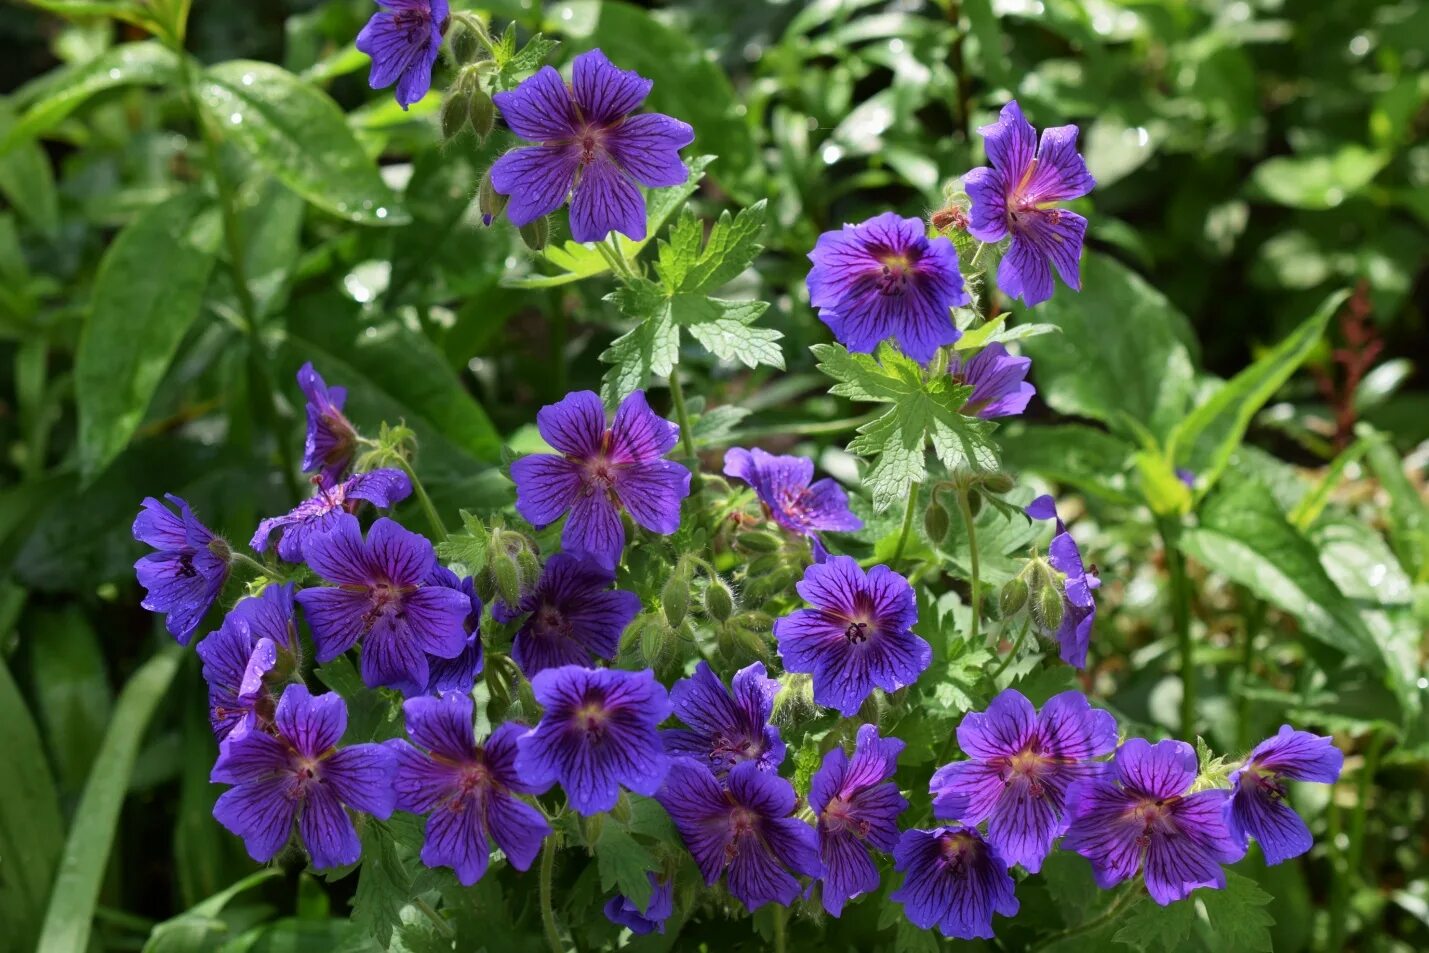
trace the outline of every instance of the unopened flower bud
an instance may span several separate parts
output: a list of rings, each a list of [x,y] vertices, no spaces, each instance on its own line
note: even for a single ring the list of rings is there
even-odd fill
[[[665,622],[652,614],[644,614],[635,623],[638,628],[637,645],[640,656],[646,666],[653,668],[662,660],[668,640],[669,629]]]
[[[505,210],[509,197],[496,191],[493,184],[489,168],[482,179],[478,188],[477,204],[482,217],[483,226],[490,226],[496,218]]]
[[[990,492],[1001,494],[1010,491],[1015,485],[1014,477],[1000,471],[986,475],[982,483]]]
[[[933,499],[925,510],[923,524],[926,535],[936,545],[941,546],[950,529],[950,516],[947,510],[938,500]]]
[[[503,601],[512,606],[519,604],[521,596],[521,574],[516,558],[509,552],[504,549],[500,549],[494,554],[491,564],[492,575],[498,592]]]
[[[452,51],[457,62],[464,65],[475,62],[482,53],[483,45],[473,30],[463,24],[457,28],[453,34],[451,40]]]
[[[719,622],[723,622],[729,619],[734,609],[733,593],[723,581],[716,579],[709,584],[705,594],[705,609],[709,616]]]
[[[528,248],[534,251],[541,251],[546,245],[549,239],[550,226],[547,218],[543,216],[519,228],[521,238]]]
[[[1018,613],[1027,602],[1029,591],[1028,583],[1019,575],[1010,580],[1002,587],[999,597],[1000,615],[1005,619],[1010,618]]]
[[[495,121],[495,107],[491,96],[484,90],[478,87],[471,95],[469,109],[469,121],[478,142],[484,142],[493,130]]]
[[[516,552],[517,567],[519,571],[518,594],[535,586],[539,581],[541,574],[540,562],[536,554],[523,544]]]
[[[736,537],[736,543],[742,548],[750,552],[770,553],[777,552],[782,546],[782,540],[774,534],[760,530],[754,530],[741,533]]]
[[[441,109],[440,119],[444,138],[451,140],[458,136],[467,124],[471,106],[470,94],[461,89],[460,83],[447,93]]]
[[[682,572],[676,571],[666,582],[662,588],[660,596],[662,612],[670,626],[677,627],[684,621],[689,607],[689,586]]]
[[[1031,614],[1040,627],[1048,631],[1055,631],[1060,627],[1064,612],[1062,594],[1057,586],[1045,586],[1037,590],[1030,606]]]

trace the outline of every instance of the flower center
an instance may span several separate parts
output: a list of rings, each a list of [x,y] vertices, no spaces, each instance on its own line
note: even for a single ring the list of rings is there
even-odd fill
[[[178,562],[178,568],[177,575],[181,578],[191,578],[197,576],[197,571],[193,565],[194,554],[189,552],[185,552],[180,554]]]
[[[574,140],[580,150],[579,161],[581,165],[588,165],[595,160],[602,146],[603,137],[600,130],[591,125],[587,125],[576,135]]]
[[[601,703],[596,701],[591,701],[585,703],[574,711],[572,718],[575,727],[589,735],[600,735],[608,718],[608,714]]]
[[[879,256],[882,266],[880,275],[877,280],[879,291],[885,295],[902,295],[911,281],[914,265],[908,254],[890,252]]]
[[[1174,830],[1172,806],[1180,798],[1144,800],[1130,811],[1132,816],[1140,820],[1143,826],[1142,833],[1136,838],[1136,843],[1143,848],[1149,845],[1153,832],[1159,831],[1168,833]]]
[[[425,10],[407,8],[399,10],[392,14],[393,25],[404,33],[407,43],[415,45],[424,41],[431,22],[429,14]]]
[[[533,627],[542,633],[549,636],[560,636],[569,634],[569,626],[560,610],[555,606],[548,604],[543,604],[535,615]]]
[[[385,579],[373,583],[368,587],[370,606],[363,618],[364,629],[370,628],[382,615],[393,614],[399,619],[405,618],[406,612],[403,602],[403,596],[408,591],[408,587],[399,586]]]
[[[848,644],[852,645],[861,644],[867,642],[870,634],[870,623],[866,621],[850,621],[845,629],[844,636]]]
[[[761,744],[751,739],[735,739],[722,734],[715,737],[711,750],[710,757],[711,762],[718,765],[733,764],[756,758],[761,754]]]
[[[1004,786],[1010,786],[1015,778],[1023,778],[1029,782],[1028,793],[1033,797],[1039,798],[1045,795],[1045,788],[1038,778],[1038,774],[1048,759],[1042,756],[1038,750],[1039,746],[1035,741],[1022,750],[1006,759],[1005,764],[1006,770],[1003,775]]]
[[[489,769],[481,761],[465,766],[461,773],[458,784],[461,795],[468,795],[475,791],[490,787],[493,782]]]
[[[977,841],[967,832],[944,833],[940,838],[939,847],[944,864],[955,874],[964,874],[975,859],[978,847]]]
[[[867,821],[855,817],[853,805],[841,797],[836,796],[827,803],[821,815],[825,827],[832,831],[847,830],[861,838],[866,837],[871,826]]]
[[[1278,775],[1254,765],[1245,768],[1242,775],[1242,784],[1247,779],[1263,791],[1273,800],[1284,800],[1289,794]]]
[[[736,840],[755,831],[757,824],[757,815],[746,807],[737,806],[732,809],[730,817],[733,834]]]

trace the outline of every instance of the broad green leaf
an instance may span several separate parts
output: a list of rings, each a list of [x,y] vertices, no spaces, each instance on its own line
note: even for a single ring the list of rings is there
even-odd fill
[[[59,227],[58,195],[49,159],[39,144],[33,141],[22,141],[0,154],[0,192],[20,214],[36,228],[47,235],[53,235]],[[0,141],[6,140],[16,121],[13,110],[8,100],[0,99]]]
[[[79,420],[79,454],[82,473],[88,479],[101,472],[127,444],[137,428],[179,344],[198,315],[213,264],[217,235],[213,218],[204,214],[208,201],[197,190],[181,194],[148,210],[117,236],[102,259],[93,290],[91,312],[83,330],[76,355],[75,383]]]
[[[104,877],[120,811],[143,736],[159,703],[165,696],[183,655],[181,648],[168,644],[136,671],[121,693],[75,814],[49,903],[36,953],[70,953],[87,948],[93,915]]]
[[[1290,377],[1318,344],[1330,319],[1339,310],[1349,291],[1339,291],[1329,296],[1314,314],[1277,345],[1218,389],[1172,429],[1166,443],[1165,456],[1175,466],[1184,466],[1196,473],[1197,495],[1204,496],[1224,472],[1233,453],[1240,444],[1253,417]]]
[[[1146,898],[1141,898],[1119,918],[1121,925],[1113,937],[1116,942],[1146,953],[1174,953],[1179,950],[1194,948],[1191,941],[1197,917],[1194,900],[1189,899],[1162,906]]]
[[[77,794],[90,769],[110,715],[111,693],[99,641],[85,615],[76,605],[61,609],[33,611],[25,620],[26,640],[31,645],[30,660],[37,714],[43,726],[60,785],[67,795]]]
[[[1211,949],[1245,951],[1249,953],[1269,953],[1273,948],[1269,928],[1275,924],[1275,918],[1265,909],[1276,900],[1254,881],[1233,871],[1226,871],[1227,885],[1222,890],[1200,889],[1192,895],[1204,905],[1207,920],[1214,937]]]
[[[617,890],[635,903],[636,907],[644,909],[648,904],[652,889],[646,873],[656,870],[658,865],[651,853],[609,817],[602,827],[595,845],[595,852],[602,888],[607,891]]]
[[[911,486],[927,478],[926,449],[928,443],[947,469],[993,470],[998,467],[998,452],[991,436],[996,424],[958,413],[972,390],[945,374],[928,381],[921,366],[889,346],[880,347],[877,358],[864,354],[851,354],[840,346],[823,344],[812,347],[821,370],[837,382],[829,393],[858,400],[869,400],[893,405],[883,415],[860,427],[848,450],[875,462],[863,482],[870,491],[877,511],[906,500]]]
[[[1406,475],[1404,463],[1385,435],[1372,433],[1367,436],[1373,443],[1367,457],[1369,466],[1389,496],[1389,532],[1391,543],[1403,567],[1418,582],[1429,582],[1429,507]]]
[[[981,67],[981,74],[994,86],[999,86],[1010,90],[1015,89],[1015,83],[1010,71],[1010,65],[1003,47],[1003,36],[998,18],[994,12],[992,0],[968,0],[963,5],[963,12],[969,19],[972,35],[976,39],[978,48],[978,62]]]
[[[210,67],[197,81],[196,96],[212,129],[224,138],[236,142],[275,177],[312,204],[339,217],[365,225],[397,225],[409,220],[384,182],[374,161],[366,154],[349,127],[340,108],[321,90],[274,64],[257,61],[235,60]]]
[[[200,953],[211,949],[229,933],[229,925],[219,917],[225,907],[237,896],[283,874],[281,868],[266,868],[247,876],[177,916],[156,925],[144,945],[142,953]]]
[[[530,275],[502,280],[505,285],[522,288],[541,288],[557,286],[611,271],[610,262],[592,245],[568,241],[564,243],[547,245],[540,257],[561,272],[553,275]],[[617,233],[615,239],[627,259],[633,261],[664,225],[669,218],[696,190],[707,166],[714,160],[714,156],[698,156],[685,161],[690,174],[683,185],[649,191],[647,199],[647,224],[646,239],[637,242]]]
[[[1322,568],[1315,546],[1295,529],[1263,484],[1255,481],[1241,481],[1213,495],[1201,512],[1200,524],[1181,533],[1182,548],[1201,563],[1243,585],[1262,598],[1301,619],[1309,635],[1382,671],[1386,660],[1357,611]]]
[[[635,390],[645,387],[652,376],[668,377],[678,359],[679,331],[670,318],[668,309],[662,305],[657,312],[617,339],[600,356],[600,361],[613,365],[606,373],[602,382],[602,396],[607,403],[615,404]]]
[[[399,850],[399,829],[409,821],[421,823],[415,816],[398,814],[386,822],[369,817],[362,834],[362,863],[355,895],[352,901],[352,921],[377,938],[384,948],[391,944],[394,927],[399,921],[401,911],[410,898],[414,872]]]
[[[1336,207],[1370,183],[1390,159],[1390,154],[1371,151],[1355,143],[1346,143],[1332,154],[1289,156],[1277,156],[1260,163],[1252,172],[1251,183],[1275,203],[1301,209],[1322,210]]]
[[[751,368],[764,365],[781,369],[785,366],[782,351],[778,343],[782,338],[781,332],[769,328],[753,327],[752,323],[767,311],[768,303],[760,301],[729,301],[717,298],[683,294],[672,299],[669,306],[674,323],[687,328],[705,349],[724,361],[737,361]]]
[[[31,950],[37,936],[64,841],[64,822],[59,809],[59,800],[36,726],[5,661],[0,657],[0,723],[5,726],[5,762],[7,776],[0,802],[0,862],[3,866],[4,889],[0,889],[0,922],[15,950]]]
[[[658,270],[668,294],[689,293],[716,289],[736,277],[747,268],[762,249],[757,240],[766,222],[766,200],[760,200],[732,217],[726,209],[712,228],[702,250],[703,225],[690,209],[686,208],[679,221],[671,230],[669,241],[660,242]]]
[[[288,334],[283,351],[284,381],[289,388],[301,363],[309,360],[330,381],[341,381],[349,390],[348,414],[365,429],[374,432],[379,421],[395,424],[402,420],[416,432],[424,477],[448,482],[471,476],[472,461],[494,463],[500,459],[501,439],[483,408],[466,390],[429,339],[394,318],[365,319],[355,302],[332,293],[307,298],[290,306]]]
[[[13,101],[24,108],[18,119],[0,142],[0,155],[47,132],[91,97],[108,89],[128,85],[166,85],[176,82],[179,69],[178,57],[171,51],[154,40],[119,45],[91,61],[60,69],[16,91]]]
[[[1040,395],[1054,409],[1066,415],[1090,417],[1122,432],[1132,429],[1127,417],[1159,436],[1164,434],[1182,417],[1193,388],[1192,336],[1186,319],[1162,295],[1134,273],[1109,258],[1089,253],[1084,257],[1081,293],[1063,289],[1038,308],[1040,318],[1059,327],[1063,333],[1029,338],[1021,347],[1033,358],[1034,376]]]
[[[1136,503],[1136,498],[1128,489],[1127,478],[1135,448],[1123,440],[1103,430],[1082,424],[1064,423],[1048,426],[1037,426],[1018,423],[999,429],[998,440],[1007,466],[1016,470],[1027,470],[1112,502],[1127,504]]]

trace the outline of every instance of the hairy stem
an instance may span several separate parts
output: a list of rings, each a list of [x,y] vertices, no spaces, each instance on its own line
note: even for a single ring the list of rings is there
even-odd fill
[[[438,542],[446,541],[448,533],[442,518],[432,502],[424,486],[407,457],[399,453],[394,455],[402,469],[408,476],[415,496],[429,523]]]
[[[1024,619],[1022,627],[1012,647],[1002,661],[991,674],[990,678],[995,681],[1008,667],[1019,651],[1030,628],[1030,619]]]
[[[779,904],[774,910],[774,943],[775,953],[785,953],[787,946],[787,928],[788,908]]]
[[[968,491],[965,487],[960,487],[957,492],[959,509],[967,530],[969,548],[970,578],[972,609],[972,615],[969,641],[975,642],[979,633],[981,611],[980,558],[974,517],[971,510]]]
[[[908,490],[908,498],[896,547],[890,562],[893,567],[897,568],[903,556],[911,531],[919,496],[920,484],[914,483]]]
[[[680,437],[687,464],[692,472],[691,493],[698,493],[700,489],[699,462],[682,386],[679,380],[678,368],[673,368],[669,377],[669,387],[676,416],[680,429]]]
[[[543,845],[539,881],[539,894],[544,935],[551,953],[565,953],[554,914],[552,899],[552,883],[554,867],[555,846],[553,837],[548,837]]]
[[[1165,551],[1168,571],[1171,577],[1173,618],[1176,629],[1180,659],[1180,674],[1183,690],[1180,708],[1180,729],[1184,740],[1195,742],[1197,700],[1196,695],[1196,674],[1190,624],[1190,584],[1184,557],[1179,548],[1179,527],[1167,519],[1160,519],[1157,524]]]

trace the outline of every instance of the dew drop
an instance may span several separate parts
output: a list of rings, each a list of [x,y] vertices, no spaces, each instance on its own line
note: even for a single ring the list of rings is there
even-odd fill
[[[230,123],[234,125],[240,125],[243,121],[243,117],[241,113],[235,112],[229,116]]]
[[[117,68],[111,68],[108,72],[109,79],[117,81],[120,80],[122,75],[121,71]]]

